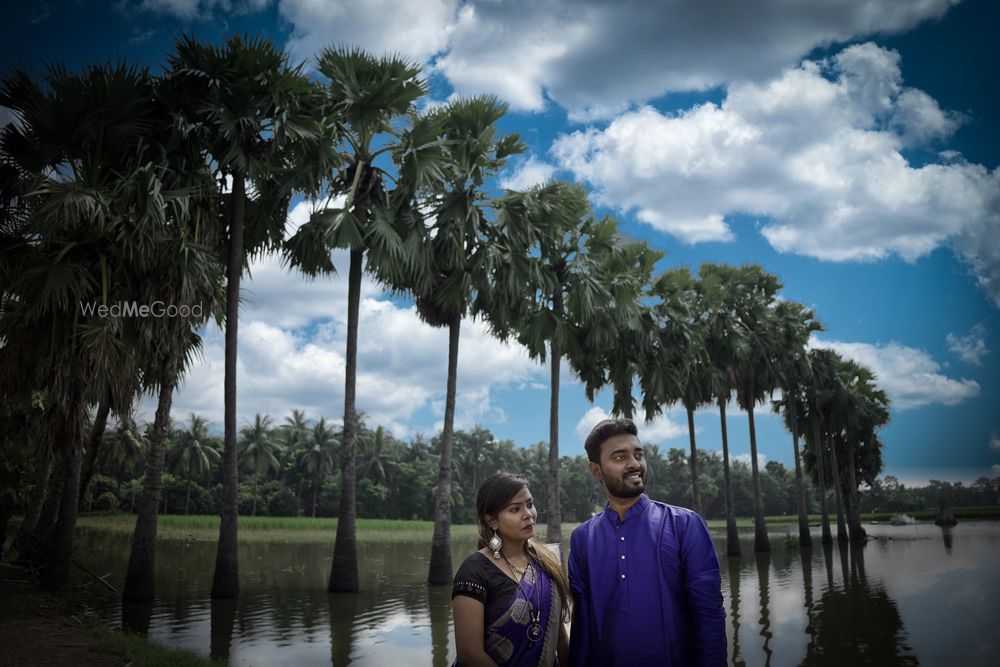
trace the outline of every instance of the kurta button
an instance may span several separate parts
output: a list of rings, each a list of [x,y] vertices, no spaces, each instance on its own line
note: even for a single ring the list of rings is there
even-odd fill
[[[621,579],[625,579],[626,577],[626,575],[625,574],[621,574]]]
[[[623,560],[627,557],[624,554],[619,557]]]
[[[622,541],[626,540],[625,539],[624,536],[621,536],[620,539]]]

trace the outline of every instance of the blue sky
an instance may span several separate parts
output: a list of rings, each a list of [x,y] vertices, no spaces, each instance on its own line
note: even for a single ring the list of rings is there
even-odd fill
[[[619,217],[626,232],[668,252],[660,268],[711,261],[759,263],[785,283],[783,296],[812,305],[827,328],[816,341],[870,365],[893,401],[892,421],[884,430],[886,471],[909,483],[1000,474],[1000,177],[1000,103],[992,81],[1000,52],[993,33],[1000,17],[995,2],[975,1],[789,3],[767,0],[718,3],[669,2],[385,0],[153,0],[104,2],[10,2],[0,34],[0,65],[41,73],[47,61],[72,67],[122,57],[158,66],[181,31],[216,41],[236,30],[267,34],[304,62],[329,43],[353,43],[377,51],[396,51],[426,65],[434,103],[456,94],[495,93],[512,106],[503,128],[521,133],[531,149],[503,175],[503,183],[520,188],[553,176],[587,185],[595,206]],[[259,410],[279,418],[295,407],[336,419],[342,413],[345,283],[339,278],[308,283],[268,258],[254,265],[240,327],[240,418],[247,422]],[[387,300],[375,284],[364,285],[358,407],[402,437],[433,433],[442,420],[447,335],[423,326],[406,303]],[[482,425],[525,446],[548,438],[548,373],[519,350],[490,339],[481,324],[464,325],[459,372],[459,427]],[[175,401],[175,419],[194,411],[222,421],[222,337],[209,329],[203,358],[192,368]],[[582,454],[582,435],[610,405],[610,395],[600,395],[592,406],[567,369],[561,394],[560,436],[562,453]],[[762,457],[791,464],[790,438],[774,416],[757,419]],[[682,412],[668,409],[665,418],[641,428],[646,441],[686,448],[686,423]],[[718,413],[706,409],[695,416],[700,447],[720,449]],[[731,409],[728,434],[735,453],[749,450],[745,415]],[[290,214],[290,230],[307,218],[309,204],[301,201]]]

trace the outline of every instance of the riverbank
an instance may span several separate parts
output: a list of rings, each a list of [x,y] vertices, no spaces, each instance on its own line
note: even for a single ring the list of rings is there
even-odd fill
[[[0,562],[0,663],[22,667],[61,665],[85,665],[89,667],[218,667],[219,663],[210,662],[185,651],[168,649],[149,642],[140,637],[104,628],[84,609],[76,607],[65,598],[46,593],[40,589],[28,570],[8,562]]]

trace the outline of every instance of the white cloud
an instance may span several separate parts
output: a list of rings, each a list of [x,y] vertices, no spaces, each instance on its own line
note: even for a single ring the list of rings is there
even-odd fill
[[[252,278],[243,280],[238,359],[238,418],[241,425],[258,412],[272,415],[278,422],[294,408],[303,409],[312,418],[323,416],[338,422],[343,414],[347,305],[347,254],[338,251],[332,254],[339,273],[333,278],[308,281],[300,274],[283,268],[278,258],[271,255],[251,263]],[[401,436],[431,425],[430,414],[442,414],[447,375],[448,331],[423,324],[413,306],[406,307],[385,299],[379,286],[365,277],[360,307],[357,388],[357,406],[369,419]],[[461,327],[456,425],[459,429],[482,421],[503,422],[505,414],[491,403],[492,388],[542,380],[546,369],[529,359],[525,348],[493,339],[484,323],[466,319]],[[212,325],[204,335],[203,354],[193,364],[174,398],[173,418],[184,419],[189,412],[197,412],[220,424],[223,418],[224,334]],[[288,235],[307,219],[311,204],[303,201],[289,213]],[[147,397],[139,413],[151,420],[156,401]]]
[[[946,338],[949,350],[959,356],[964,362],[976,365],[981,365],[982,358],[989,353],[985,339],[986,331],[984,326],[980,324],[973,327],[967,336],[959,336],[953,333],[949,333]]]
[[[749,467],[751,466],[752,459],[751,454],[748,452],[743,454],[731,455],[731,460],[735,461],[739,461]],[[757,457],[758,470],[762,470],[766,464],[767,458],[762,452],[758,452]]]
[[[287,46],[295,59],[312,62],[322,49],[328,46],[357,46],[375,54],[398,54],[423,63],[446,47],[458,4],[457,0],[421,0],[417,3],[398,0],[367,0],[363,2],[348,0],[281,0],[279,7],[282,16],[294,27]]]
[[[892,409],[903,410],[931,404],[954,405],[980,394],[980,385],[972,379],[953,379],[942,374],[940,364],[932,359],[925,351],[893,343],[881,346],[868,344],[820,340],[813,337],[811,346],[830,349],[867,367],[874,372],[877,385],[888,393]]]
[[[532,155],[516,165],[511,173],[503,175],[500,180],[501,187],[506,189],[524,191],[534,186],[543,184],[552,179],[556,169],[553,165],[548,164],[538,159]]]
[[[773,0],[758,0],[727,4],[724,19],[714,3],[665,2],[652,0],[623,4],[589,0],[538,2],[519,0],[511,2],[470,1],[463,5],[453,29],[449,51],[437,61],[438,68],[460,92],[492,92],[506,98],[516,110],[540,110],[548,97],[580,119],[606,117],[621,111],[628,103],[646,101],[670,91],[708,89],[740,80],[762,80],[795,63],[816,47],[882,32],[898,32],[945,13],[953,0],[930,0],[921,3],[851,0],[830,4],[777,2]]]
[[[1000,435],[996,432],[992,432],[990,438],[988,445],[991,451],[996,453],[1000,453]]]
[[[671,420],[669,416],[665,414],[657,417],[651,422],[645,422],[637,421],[639,436],[642,441],[648,443],[657,443],[667,440],[687,435],[687,428]],[[602,420],[611,416],[603,407],[595,406],[587,411],[576,424],[575,431],[581,442],[585,441],[593,427]]]
[[[957,118],[944,112],[925,93],[903,87],[898,54],[870,43],[852,46],[823,62],[807,61],[766,82],[733,84],[721,105],[707,103],[670,115],[647,106],[621,115],[603,129],[590,128],[559,137],[551,149],[557,165],[593,185],[597,201],[625,211],[635,210],[637,218],[688,243],[734,240],[725,217],[740,213],[763,218],[761,232],[775,249],[834,261],[879,259],[894,253],[912,262],[952,238],[994,299],[1000,299],[1000,172],[956,159],[912,167],[900,152],[911,142],[944,137],[957,126]]]
[[[136,5],[139,9],[159,14],[166,14],[186,21],[203,20],[211,18],[215,13],[234,14],[244,14],[259,11],[269,4],[272,0],[142,0]]]

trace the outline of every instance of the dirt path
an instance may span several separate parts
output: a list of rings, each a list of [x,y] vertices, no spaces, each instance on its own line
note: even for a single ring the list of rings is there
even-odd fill
[[[27,570],[6,562],[0,562],[0,667],[70,666],[105,667],[117,667],[127,664],[124,657],[98,649],[98,639],[89,628],[74,616],[74,609],[64,599],[42,592]]]

